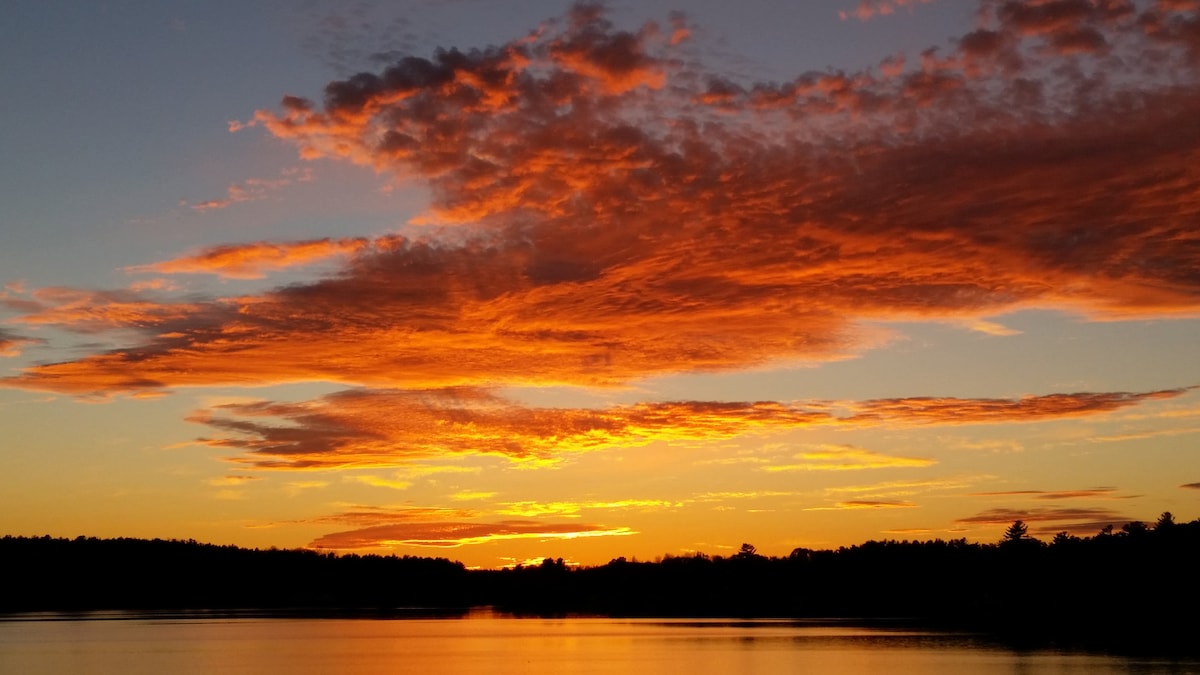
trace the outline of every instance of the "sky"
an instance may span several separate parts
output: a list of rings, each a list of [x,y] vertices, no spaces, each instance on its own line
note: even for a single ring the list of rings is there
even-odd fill
[[[1043,540],[1061,531],[1082,535],[1172,511],[1182,521],[1200,516],[1200,0],[976,0],[652,1],[160,2],[53,3],[15,0],[0,30],[0,442],[0,534],[188,539],[252,547],[448,557],[477,568],[557,557],[575,565],[692,554],[729,555],[748,542],[766,556],[894,538],[994,541],[1018,518]]]

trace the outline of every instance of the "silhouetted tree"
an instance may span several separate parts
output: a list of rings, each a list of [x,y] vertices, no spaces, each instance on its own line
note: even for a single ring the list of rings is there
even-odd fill
[[[1154,531],[1165,531],[1175,526],[1174,515],[1168,511],[1164,511],[1159,517],[1154,526]]]
[[[788,557],[790,560],[797,561],[807,561],[811,558],[813,551],[807,548],[799,547],[791,551]]]
[[[1063,546],[1073,544],[1081,541],[1079,537],[1071,534],[1066,531],[1060,531],[1053,536],[1052,545],[1057,546]]]
[[[1011,526],[1004,532],[1004,542],[1018,542],[1028,538],[1028,527],[1024,524],[1022,520],[1015,520]]]
[[[744,559],[757,557],[757,548],[749,543],[743,543],[740,548],[738,553],[733,557]]]
[[[1121,531],[1124,535],[1131,537],[1138,537],[1146,535],[1149,531],[1148,527],[1144,522],[1138,521],[1133,521],[1127,523],[1122,526]]]

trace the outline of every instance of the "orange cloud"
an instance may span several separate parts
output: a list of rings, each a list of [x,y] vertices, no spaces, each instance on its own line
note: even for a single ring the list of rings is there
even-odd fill
[[[972,493],[968,496],[1027,496],[1035,499],[1050,500],[1085,498],[1120,499],[1131,499],[1136,497],[1131,495],[1121,495],[1115,494],[1118,489],[1110,487],[1102,487],[1089,489],[1061,491],[1024,490],[1013,491]]]
[[[995,423],[1066,418],[1094,415],[1118,410],[1141,402],[1173,398],[1188,392],[1191,388],[1138,393],[1083,393],[1028,396],[1017,399],[975,399],[918,397],[898,399],[875,399],[851,406],[856,413],[850,418],[863,424],[870,421],[913,424],[962,424]]]
[[[100,298],[56,310],[38,305],[18,321],[141,333],[119,347],[63,362],[35,365],[0,384],[81,395],[165,387],[332,381],[349,385],[417,389],[514,384],[615,385],[654,375],[728,370],[852,357],[886,339],[865,323],[884,319],[955,321],[1003,334],[987,317],[1022,308],[1049,307],[1101,319],[1200,316],[1200,232],[1200,79],[1195,10],[1178,2],[1127,12],[1122,2],[982,3],[981,28],[899,70],[804,74],[784,83],[734,82],[686,58],[658,28],[620,31],[589,5],[498,48],[404,57],[381,71],[328,83],[322,104],[287,96],[278,110],[257,112],[256,126],[297,147],[303,157],[343,159],[424,182],[432,196],[426,222],[465,224],[451,233],[433,227],[425,239],[382,238],[355,252],[328,277],[236,299],[171,303]],[[974,402],[962,419],[977,422],[1039,414],[1070,415],[1049,398],[1018,405]],[[270,266],[262,255],[244,267],[211,262],[203,252],[178,263],[255,275]],[[922,403],[932,420],[964,402]],[[1061,400],[1091,410],[1103,402]]]
[[[0,328],[0,357],[14,357],[19,356],[25,347],[36,344],[43,344],[44,340],[33,338],[24,337]]]
[[[212,246],[182,257],[141,266],[126,268],[131,272],[152,272],[170,274],[191,273],[207,273],[229,278],[252,279],[263,278],[268,271],[306,265],[321,260],[354,253],[361,250],[368,245],[368,240],[362,238],[326,239],[320,239],[286,243],[270,242],[260,242]]]
[[[263,469],[335,469],[402,466],[415,460],[458,455],[488,454],[536,464],[551,464],[572,453],[645,445],[655,441],[705,441],[819,426],[942,424],[1033,422],[1109,412],[1145,401],[1180,395],[1182,391],[1135,394],[1074,394],[1014,399],[891,399],[842,405],[852,414],[838,416],[828,401],[786,404],[774,402],[681,402],[645,403],[601,409],[525,408],[486,390],[462,388],[435,390],[347,390],[310,401],[281,403],[263,401],[226,403],[192,413],[188,420],[212,427],[224,435],[197,439],[200,444],[242,452],[233,460]],[[851,469],[931,466],[934,460],[892,456],[849,446],[827,446],[800,453],[798,465],[763,466],[766,471]],[[366,482],[404,488],[411,483],[367,477]]]
[[[22,312],[21,316],[10,319],[12,323],[57,326],[83,333],[98,333],[115,330],[144,330],[154,332],[175,322],[195,320],[217,304],[164,302],[145,288],[102,291],[59,287],[48,287],[30,291],[28,300],[0,296],[0,305]]]
[[[855,10],[843,10],[838,13],[842,20],[854,18],[864,22],[878,16],[887,16],[895,13],[898,8],[912,8],[918,5],[933,2],[933,0],[860,0]]]
[[[442,547],[449,548],[515,539],[570,539],[605,536],[629,536],[637,533],[628,528],[586,524],[546,524],[525,520],[512,520],[493,523],[451,522],[405,523],[375,526],[325,535],[308,544],[309,548],[343,550],[404,546]]]
[[[469,509],[452,509],[437,507],[386,507],[363,505],[351,505],[348,510],[338,513],[274,524],[337,524],[361,527],[393,526],[399,523],[438,521],[447,518],[472,518],[479,514]]]

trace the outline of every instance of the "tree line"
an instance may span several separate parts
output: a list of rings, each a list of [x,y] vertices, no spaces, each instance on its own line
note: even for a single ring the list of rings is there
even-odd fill
[[[452,559],[323,553],[309,550],[256,550],[175,540],[15,537],[0,538],[0,553],[8,583],[0,598],[0,612],[177,609],[247,609],[305,611],[355,611],[388,614],[420,608],[457,612],[484,605],[515,614],[686,617],[870,618],[904,619],[943,628],[985,631],[1018,642],[1086,643],[1101,647],[1196,651],[1200,582],[1200,519],[1180,524],[1167,512],[1152,524],[1135,522],[1083,537],[1061,532],[1047,542],[1031,537],[1023,522],[1015,521],[998,543],[972,543],[964,539],[884,540],[825,550],[798,548],[786,556],[763,556],[749,543],[732,555],[666,555],[652,562],[617,558],[604,565],[577,568],[548,557],[539,565],[500,570],[469,570]]]

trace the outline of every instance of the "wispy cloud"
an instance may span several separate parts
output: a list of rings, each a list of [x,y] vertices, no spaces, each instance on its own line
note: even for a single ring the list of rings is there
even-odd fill
[[[960,489],[982,480],[982,476],[970,476],[915,480],[886,481],[863,485],[839,486],[825,488],[824,493],[831,495],[867,495],[877,498],[910,496],[930,492]]]
[[[880,500],[852,500],[835,503],[836,505],[804,508],[808,511],[849,510],[905,509],[910,508],[917,508],[917,505],[906,501]]]
[[[1119,392],[1053,394],[1021,397],[1016,399],[978,399],[919,397],[871,400],[852,405],[854,413],[850,418],[859,423],[874,421],[914,424],[961,424],[1000,423],[1026,420],[1057,419],[1095,415],[1119,410],[1142,402],[1175,398],[1189,392],[1191,388],[1135,393]]]
[[[838,14],[843,21],[852,18],[862,21],[866,21],[881,16],[887,16],[895,13],[897,9],[906,8],[910,10],[918,5],[927,4],[935,0],[860,0],[854,10],[841,10]]]
[[[1007,508],[991,509],[972,516],[959,519],[955,522],[968,525],[1007,525],[1019,519],[1033,525],[1032,532],[1043,534],[1065,531],[1076,534],[1092,534],[1109,525],[1117,526],[1137,519],[1109,509],[1097,508],[1064,508],[1015,509]]]
[[[489,500],[496,496],[498,493],[490,491],[459,491],[450,495],[450,499],[457,501],[474,501]]]
[[[261,476],[243,475],[226,475],[211,479],[206,482],[211,486],[220,487],[230,487],[241,486],[254,481],[261,480]]]
[[[4,329],[0,327],[0,357],[15,357],[20,355],[25,347],[37,344],[43,344],[44,340],[37,338],[33,338],[22,336]]]
[[[719,502],[735,500],[751,500],[756,499],[798,496],[802,493],[792,491],[765,490],[761,491],[722,491],[701,493],[691,497],[688,501],[705,503],[710,502]]]
[[[310,264],[337,256],[351,254],[364,248],[370,243],[365,238],[320,239],[286,243],[260,242],[212,246],[188,255],[147,265],[125,268],[130,272],[150,272],[170,274],[212,274],[228,278],[253,279],[263,278],[267,272]]]
[[[8,294],[0,296],[0,306],[21,313],[8,321],[13,323],[36,326],[58,326],[78,333],[99,334],[109,331],[130,330],[141,330],[153,333],[170,330],[170,326],[195,320],[207,311],[220,311],[222,303],[165,302],[156,289],[139,286],[135,288],[111,290],[93,290],[64,287],[47,287],[28,291],[23,298]]]
[[[398,490],[406,490],[410,488],[419,480],[427,479],[440,474],[451,474],[478,473],[481,468],[451,464],[414,464],[406,462],[400,462],[397,470],[390,472],[386,477],[375,474],[359,474],[348,477],[348,479],[367,485]]]
[[[346,510],[337,513],[277,523],[271,525],[288,524],[331,524],[348,525],[361,528],[383,526],[395,526],[402,523],[419,522],[423,523],[440,521],[449,518],[463,519],[476,517],[478,512],[468,509],[453,509],[438,507],[402,506],[395,507],[352,504],[345,506]]]
[[[291,168],[283,170],[277,178],[252,178],[231,184],[227,187],[225,196],[221,198],[204,200],[197,202],[181,201],[180,205],[202,212],[223,209],[238,203],[261,200],[267,198],[270,194],[295,183],[309,182],[313,180],[312,168]]]
[[[1116,487],[1099,487],[1097,488],[1059,491],[1025,490],[971,493],[967,496],[1006,497],[1014,496],[1045,500],[1078,499],[1086,498],[1091,499],[1134,499],[1137,495],[1119,495]]]
[[[568,524],[539,522],[526,520],[511,520],[492,523],[452,522],[406,523],[375,526],[325,535],[308,544],[310,548],[344,550],[406,546],[449,548],[515,539],[570,539],[613,536],[629,536],[637,533],[629,528],[577,523]]]
[[[771,472],[794,471],[835,471],[909,467],[928,467],[937,463],[933,459],[894,456],[848,445],[824,445],[798,454],[793,458],[800,461],[794,463],[762,466],[761,470]]]
[[[597,501],[577,502],[562,501],[554,502],[543,502],[527,501],[501,503],[497,513],[501,515],[523,517],[535,517],[553,515],[568,517],[577,517],[583,510],[657,510],[680,507],[683,503],[652,499],[627,499],[604,502]]]

